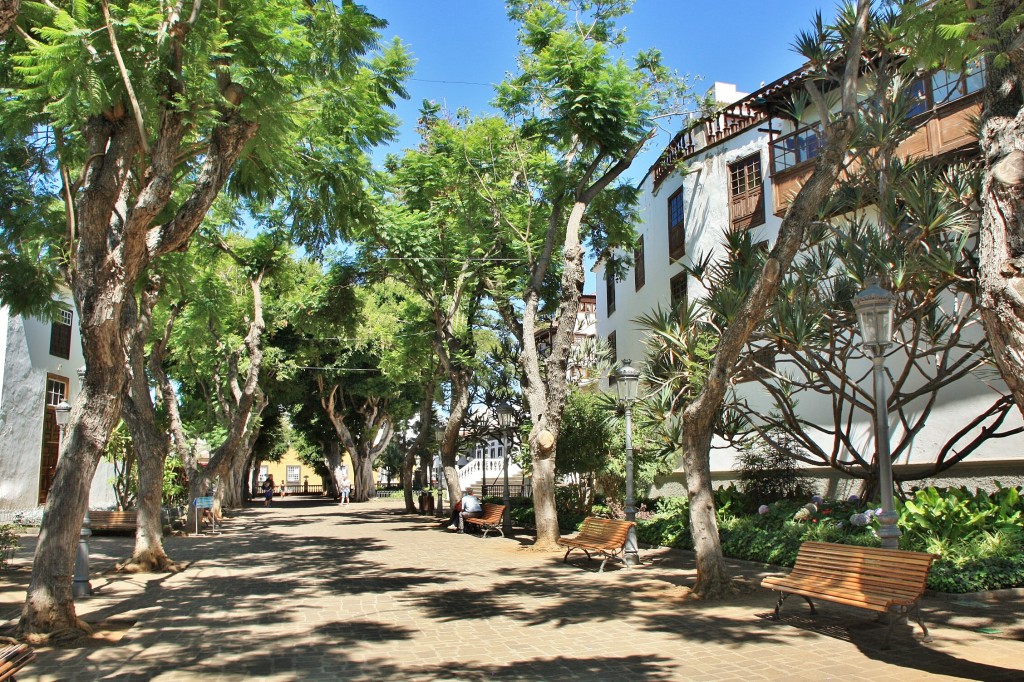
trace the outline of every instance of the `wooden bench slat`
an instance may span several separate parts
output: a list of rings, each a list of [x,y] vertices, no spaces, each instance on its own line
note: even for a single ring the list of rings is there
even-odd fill
[[[489,532],[493,530],[497,531],[504,537],[502,524],[505,506],[491,503],[483,503],[483,514],[479,517],[465,517],[464,522],[479,526],[484,530],[483,537],[486,537]]]
[[[570,551],[577,549],[583,550],[589,558],[591,551],[605,555],[599,572],[603,571],[604,564],[610,558],[618,558],[624,560],[625,546],[629,536],[630,529],[635,526],[633,522],[593,517],[587,517],[584,521],[579,533],[571,537],[560,537],[557,543],[568,548],[562,562],[566,562]]]
[[[14,674],[26,665],[34,660],[36,656],[34,650],[26,644],[18,644],[8,646],[0,650],[0,680],[5,680],[13,678]]]
[[[137,511],[98,510],[89,510],[89,525],[92,530],[131,532],[135,531],[137,527]]]
[[[780,595],[775,610],[776,620],[785,597],[792,594],[804,597],[815,611],[811,598],[882,612],[890,612],[893,607],[898,607],[904,615],[913,609],[927,639],[929,633],[920,616],[919,601],[925,590],[928,573],[936,556],[928,553],[862,547],[818,542],[805,542],[800,546],[793,570],[787,576],[767,576],[761,586],[778,591]],[[893,620],[890,613],[890,627],[886,639],[886,645],[891,634]]]

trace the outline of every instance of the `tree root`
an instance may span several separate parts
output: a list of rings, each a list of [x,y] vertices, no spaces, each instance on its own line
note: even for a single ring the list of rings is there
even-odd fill
[[[145,555],[138,557],[134,557],[121,564],[116,565],[116,571],[129,574],[150,573],[177,573],[184,570],[184,566],[173,562],[170,558],[162,554],[158,556],[150,555]]]
[[[93,630],[89,624],[76,617],[73,625],[65,625],[49,630],[44,630],[28,627],[22,622],[19,626],[16,634],[21,641],[33,646],[40,646],[44,645],[64,647],[75,646],[92,634]]]
[[[702,584],[698,581],[687,596],[687,599],[708,601],[715,600],[723,600],[750,594],[756,591],[757,587],[742,577],[738,577],[723,583]]]

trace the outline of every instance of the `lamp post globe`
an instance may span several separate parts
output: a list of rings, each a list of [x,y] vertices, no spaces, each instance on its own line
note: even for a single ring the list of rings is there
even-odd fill
[[[65,400],[61,400],[54,408],[54,417],[62,436],[65,428],[69,421],[71,409],[71,405]]]
[[[636,516],[634,483],[632,435],[632,406],[636,400],[640,374],[638,370],[631,366],[631,361],[627,359],[616,373],[615,387],[624,409],[625,423],[625,463],[626,489],[625,512],[627,521],[635,522]],[[623,555],[625,563],[632,565],[639,562],[638,549],[634,524],[630,529]]]
[[[880,497],[882,512],[879,516],[880,527],[878,532],[883,548],[897,549],[900,532],[897,523],[898,517],[894,508],[894,485],[893,480],[884,365],[886,349],[892,344],[893,326],[896,298],[893,293],[881,287],[878,278],[867,279],[865,288],[852,299],[853,306],[856,313],[865,351],[872,361],[873,394],[874,398],[874,425]]]

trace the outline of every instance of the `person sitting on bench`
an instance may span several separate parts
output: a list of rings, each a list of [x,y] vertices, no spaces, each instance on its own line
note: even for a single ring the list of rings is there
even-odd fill
[[[458,513],[458,523],[449,525],[450,530],[464,531],[464,519],[470,517],[480,517],[483,513],[482,505],[479,499],[473,494],[472,489],[467,488],[460,502],[461,509]]]

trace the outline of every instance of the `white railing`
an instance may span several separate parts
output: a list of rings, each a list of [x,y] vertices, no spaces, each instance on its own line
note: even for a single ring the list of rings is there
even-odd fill
[[[467,462],[465,466],[458,468],[460,488],[464,490],[467,488],[480,485],[484,480],[486,472],[486,479],[489,485],[496,482],[503,474],[503,458],[488,457],[485,464],[484,458],[478,457]],[[521,476],[522,470],[514,460],[509,459],[508,466],[508,475],[517,477]]]

